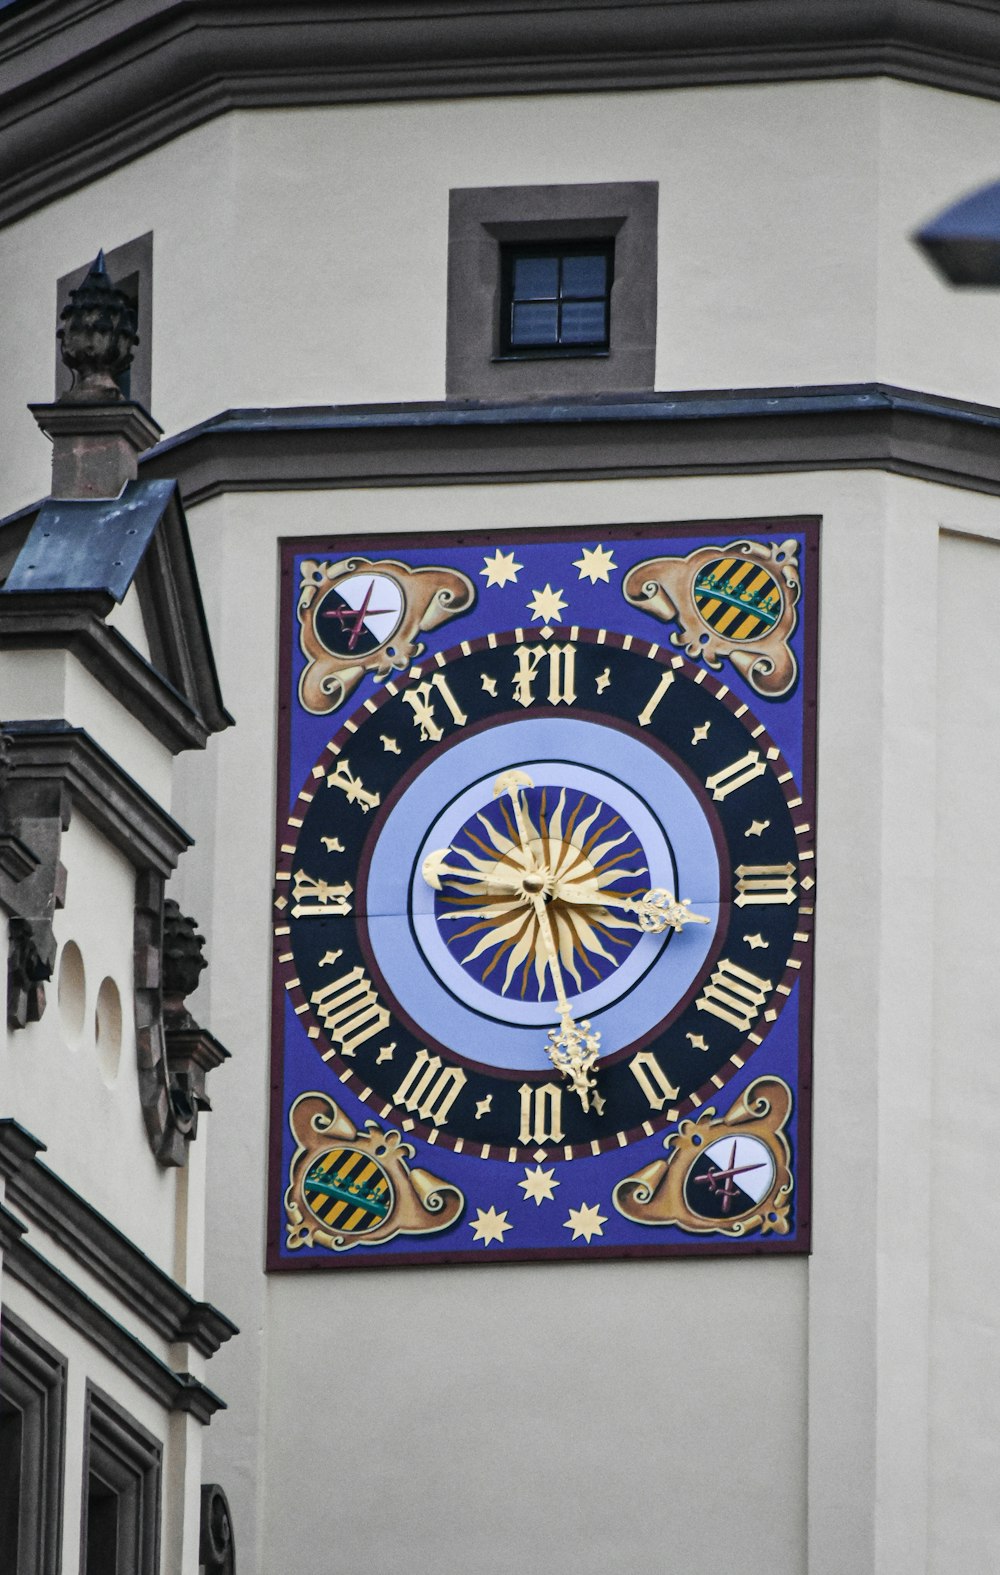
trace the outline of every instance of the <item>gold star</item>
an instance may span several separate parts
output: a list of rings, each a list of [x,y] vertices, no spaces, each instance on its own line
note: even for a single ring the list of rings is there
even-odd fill
[[[770,824],[769,820],[757,820],[755,819],[744,833],[745,837],[757,836],[758,837],[768,828]]]
[[[475,1119],[478,1120],[484,1115],[491,1111],[492,1095],[488,1095],[476,1104]]]
[[[319,967],[335,964],[342,954],[342,948],[335,951],[327,951],[319,961]]]
[[[533,1200],[538,1207],[543,1200],[553,1200],[554,1190],[560,1183],[554,1180],[554,1169],[544,1170],[538,1164],[533,1170],[525,1166],[525,1179],[518,1183],[525,1194],[525,1198]]]
[[[751,935],[745,935],[743,938],[745,943],[749,945],[752,949],[768,949],[769,943],[758,933]]]
[[[533,598],[526,604],[532,612],[532,621],[538,619],[544,622],[561,622],[561,613],[568,605],[563,599],[561,590],[554,590],[547,582],[543,590],[533,590]]]
[[[711,724],[709,720],[693,729],[692,746],[707,739]]]
[[[598,1205],[584,1205],[577,1209],[570,1209],[568,1219],[564,1223],[564,1227],[572,1230],[572,1241],[582,1237],[589,1243],[593,1236],[601,1236],[603,1232],[601,1227],[607,1222],[607,1217],[600,1215]]]
[[[578,568],[580,579],[589,579],[593,585],[598,581],[609,582],[609,571],[617,568],[611,552],[599,545],[592,549],[583,549],[582,557],[574,562],[573,566]]]
[[[694,1034],[689,1032],[686,1036],[690,1043],[692,1048],[704,1051],[708,1050],[708,1044],[703,1036]]]
[[[390,752],[396,755],[400,755],[400,749],[395,739],[386,735],[380,735],[380,739],[384,752]]]
[[[335,837],[323,836],[320,838],[329,853],[343,852],[345,849],[341,841]]]
[[[481,682],[482,690],[495,698],[497,690],[497,679],[486,674],[482,674]]]
[[[381,1064],[386,1061],[391,1061],[393,1057],[393,1053],[396,1047],[396,1042],[391,1042],[390,1044],[380,1047],[378,1052],[376,1064]]]
[[[474,1241],[481,1241],[486,1245],[498,1240],[502,1245],[504,1232],[513,1228],[507,1220],[507,1211],[498,1214],[492,1205],[487,1212],[477,1208],[477,1220],[469,1223],[474,1233]]]
[[[516,583],[518,573],[524,566],[515,561],[513,552],[505,554],[498,549],[492,558],[484,557],[484,568],[480,571],[480,575],[486,577],[488,587],[496,586],[501,588],[508,583]]]
[[[603,672],[597,677],[596,682],[597,693],[600,694],[611,685],[610,669],[606,667]]]

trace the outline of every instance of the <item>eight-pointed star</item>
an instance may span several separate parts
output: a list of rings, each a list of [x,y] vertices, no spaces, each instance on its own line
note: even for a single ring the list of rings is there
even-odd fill
[[[477,1208],[477,1218],[475,1222],[469,1222],[474,1234],[474,1241],[481,1241],[486,1245],[496,1241],[503,1242],[504,1232],[513,1228],[507,1217],[507,1210],[498,1214],[493,1205],[486,1211]]]

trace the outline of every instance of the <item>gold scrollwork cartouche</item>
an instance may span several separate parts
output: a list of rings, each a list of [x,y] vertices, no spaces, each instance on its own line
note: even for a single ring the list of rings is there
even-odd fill
[[[688,658],[704,660],[711,669],[720,670],[723,658],[729,659],[758,695],[773,701],[789,693],[797,680],[797,661],[789,643],[797,622],[797,605],[801,592],[796,540],[770,544],[741,540],[726,544],[699,547],[685,557],[657,557],[640,562],[624,578],[622,590],[628,603],[666,622],[678,622],[680,629],[671,633],[671,643],[683,649]]]
[[[792,1108],[792,1092],[782,1079],[766,1075],[752,1082],[722,1118],[716,1118],[714,1107],[706,1107],[695,1120],[686,1120],[665,1140],[668,1156],[622,1178],[613,1189],[613,1204],[626,1218],[648,1226],[677,1226],[688,1232],[741,1238],[753,1231],[786,1235],[790,1229],[790,1199],[793,1188],[790,1148],[785,1130]],[[763,1191],[757,1181],[757,1196],[743,1189],[749,1184],[745,1178],[761,1170],[765,1171]]]
[[[289,1125],[298,1144],[289,1170],[289,1184],[284,1195],[288,1249],[321,1246],[336,1252],[386,1243],[399,1235],[418,1235],[439,1232],[456,1223],[465,1209],[465,1197],[457,1187],[420,1168],[411,1168],[406,1162],[416,1151],[396,1130],[383,1131],[375,1121],[366,1122],[363,1135],[330,1097],[316,1091],[298,1096],[289,1113]]]

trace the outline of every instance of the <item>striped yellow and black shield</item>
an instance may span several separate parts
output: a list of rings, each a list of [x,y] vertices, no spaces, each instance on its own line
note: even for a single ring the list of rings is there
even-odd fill
[[[388,1178],[380,1166],[369,1156],[353,1148],[341,1147],[326,1151],[317,1158],[308,1170],[304,1185],[305,1198],[313,1214],[325,1225],[340,1231],[363,1232],[373,1229],[385,1219],[392,1205],[392,1189]]]
[[[772,628],[781,616],[782,598],[780,588],[771,574],[757,563],[747,559],[727,557],[708,564],[696,577],[694,589],[695,600],[700,615],[715,632],[731,640],[743,641],[758,637]]]

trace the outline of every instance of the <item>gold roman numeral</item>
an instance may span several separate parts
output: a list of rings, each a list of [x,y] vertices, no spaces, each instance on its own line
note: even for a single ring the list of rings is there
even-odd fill
[[[534,690],[536,678],[543,664],[548,664],[548,683],[547,700],[550,705],[564,704],[573,705],[577,698],[575,688],[575,647],[571,644],[552,644],[545,646],[518,645],[515,650],[518,666],[513,682],[514,702],[525,708],[533,704],[536,698]]]
[[[695,1003],[698,1009],[710,1013],[746,1033],[772,990],[772,982],[757,976],[724,957],[715,968],[708,983]]]
[[[338,789],[346,795],[348,802],[359,805],[363,813],[367,813],[381,802],[380,794],[368,792],[360,780],[353,773],[346,758],[342,758],[337,761],[335,768],[327,775],[326,780],[329,787]]]
[[[651,1108],[659,1110],[667,1103],[678,1097],[678,1088],[673,1085],[666,1076],[655,1055],[647,1051],[643,1051],[634,1056],[629,1064],[632,1073],[643,1092]]]
[[[531,1143],[562,1142],[564,1135],[561,1125],[561,1111],[562,1089],[555,1084],[547,1083],[537,1087],[522,1083],[519,1088],[520,1102],[520,1122],[519,1141],[523,1146]]]
[[[336,978],[312,994],[310,998],[336,1047],[343,1056],[353,1057],[358,1047],[383,1031],[390,1021],[390,1013],[382,1005],[361,965],[356,965],[351,971]],[[327,1059],[331,1051],[322,1058]]]
[[[706,785],[712,793],[713,800],[720,801],[761,775],[767,770],[766,762],[762,760],[758,751],[752,748],[746,755],[706,779]]]
[[[638,713],[638,722],[641,727],[649,726],[655,712],[674,681],[675,673],[667,671],[662,675],[654,691],[644,709]]]
[[[443,701],[455,726],[464,726],[468,718],[460,708],[445,678],[439,673],[434,673],[430,679],[408,688],[401,697],[413,710],[413,723],[418,727],[421,742],[437,741],[442,738],[444,730],[436,718],[434,695],[435,690]]]
[[[295,872],[293,894],[294,904],[290,910],[293,918],[345,916],[352,912],[349,900],[354,887],[348,882],[333,884],[309,875],[304,869]]]
[[[394,1103],[437,1127],[445,1125],[451,1108],[466,1082],[465,1074],[460,1068],[442,1065],[441,1058],[422,1047],[417,1053],[413,1063],[392,1097]]]
[[[795,864],[789,863],[781,866],[741,865],[736,868],[737,886],[736,906],[775,904],[789,905],[794,902],[796,893]]]

